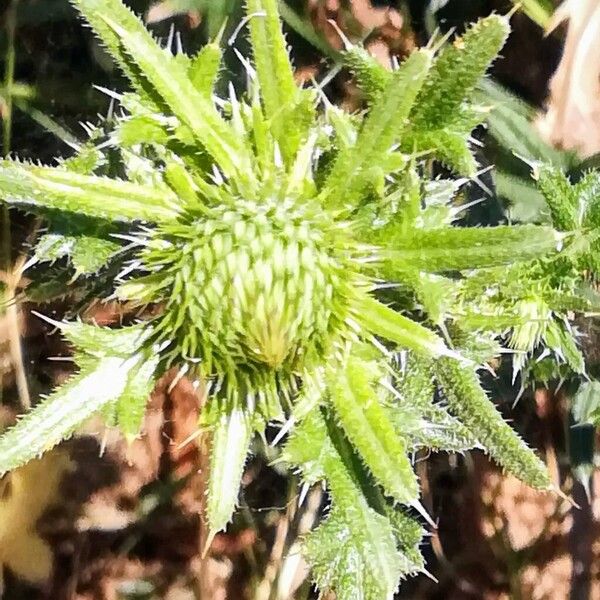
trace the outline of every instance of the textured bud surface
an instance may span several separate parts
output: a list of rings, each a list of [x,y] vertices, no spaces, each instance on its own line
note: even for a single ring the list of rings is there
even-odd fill
[[[348,251],[339,245],[348,239],[338,224],[315,205],[274,198],[255,202],[241,199],[200,212],[192,210],[178,223],[162,227],[149,239],[143,262],[161,282],[161,289],[153,300],[167,303],[157,331],[161,339],[170,339],[179,356],[198,362],[203,375],[232,376],[236,379],[255,371],[301,370],[313,361],[321,361],[332,352],[334,345],[349,334],[345,319],[349,311],[348,286],[358,280],[349,269]]]

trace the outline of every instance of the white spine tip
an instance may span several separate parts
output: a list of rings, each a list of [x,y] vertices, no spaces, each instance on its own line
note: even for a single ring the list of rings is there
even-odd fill
[[[418,512],[433,529],[437,529],[437,525],[427,511],[420,501],[416,500],[409,505]]]

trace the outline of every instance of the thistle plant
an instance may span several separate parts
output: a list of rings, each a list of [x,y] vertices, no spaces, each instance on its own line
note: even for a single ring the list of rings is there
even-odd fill
[[[0,437],[0,473],[16,468],[71,435],[82,422],[97,412],[132,440],[142,432],[145,403],[155,381],[171,367],[193,379],[206,398],[199,427],[210,434],[211,450],[206,517],[211,537],[230,522],[251,440],[269,424],[280,423],[281,460],[308,485],[325,485],[331,502],[326,518],[303,542],[315,582],[322,591],[334,590],[339,600],[391,598],[401,578],[425,569],[419,549],[425,516],[410,456],[421,449],[461,452],[478,447],[493,457],[503,468],[539,490],[553,489],[544,465],[505,422],[482,388],[477,371],[501,351],[499,335],[539,321],[523,308],[518,323],[502,318],[525,301],[518,291],[533,269],[581,252],[571,235],[538,225],[461,228],[454,223],[461,213],[460,188],[478,169],[470,149],[470,131],[485,118],[486,109],[471,102],[475,87],[501,48],[509,30],[507,19],[495,14],[473,25],[462,38],[438,51],[418,49],[393,71],[386,71],[360,47],[348,47],[343,57],[364,90],[368,108],[352,115],[331,104],[319,86],[297,87],[281,30],[276,0],[246,0],[252,56],[237,55],[247,74],[247,88],[241,94],[230,85],[224,98],[215,94],[221,56],[219,42],[210,43],[193,57],[161,47],[120,0],[71,0],[131,82],[132,92],[109,92],[119,104],[107,134],[96,128],[76,155],[53,168],[7,160],[0,163],[0,197],[9,204],[44,216],[49,230],[38,242],[28,267],[69,259],[71,287],[96,279],[110,285],[110,297],[140,308],[140,321],[125,327],[103,328],[78,321],[54,322],[73,346],[79,371]],[[459,177],[432,180],[428,176],[432,159],[440,160]]]

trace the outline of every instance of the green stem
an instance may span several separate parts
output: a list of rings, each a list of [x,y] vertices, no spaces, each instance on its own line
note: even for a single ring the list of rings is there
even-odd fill
[[[3,203],[0,215],[2,221],[1,232],[1,248],[0,267],[5,271],[9,282],[6,286],[3,294],[6,307],[6,316],[8,327],[9,349],[21,406],[24,410],[28,410],[31,405],[21,346],[18,309],[15,299],[15,289],[17,285],[15,280],[18,276],[12,266],[12,240],[10,215],[8,205]],[[3,126],[2,154],[7,157],[11,151],[12,133],[13,99],[13,92],[16,58],[16,51],[15,47],[17,20],[17,10],[18,0],[12,0],[7,12],[6,23],[7,40],[6,61],[4,80],[4,89],[5,93],[2,122]]]
[[[11,4],[8,10],[6,20],[7,45],[6,56],[6,63],[4,81],[5,94],[3,116],[3,141],[2,148],[4,157],[9,155],[11,147],[12,129],[12,115],[13,105],[12,90],[14,82],[16,55],[15,46],[17,11],[18,0],[12,0]],[[2,267],[8,271],[11,261],[11,237],[10,218],[7,204],[3,204],[2,211]]]

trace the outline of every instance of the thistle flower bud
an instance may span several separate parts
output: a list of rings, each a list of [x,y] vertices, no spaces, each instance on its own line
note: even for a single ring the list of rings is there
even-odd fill
[[[293,200],[275,198],[257,202],[239,200],[210,209],[213,215],[191,214],[177,224],[158,228],[157,237],[170,243],[166,246],[158,246],[149,241],[144,261],[151,270],[169,280],[167,296],[166,307],[157,330],[160,335],[176,337],[176,355],[200,360],[202,374],[220,375],[261,370],[292,372],[304,368],[309,360],[322,359],[329,354],[332,345],[346,335],[345,319],[349,304],[345,290],[354,277],[348,265],[338,228],[332,236],[335,225],[318,208],[297,205]]]

